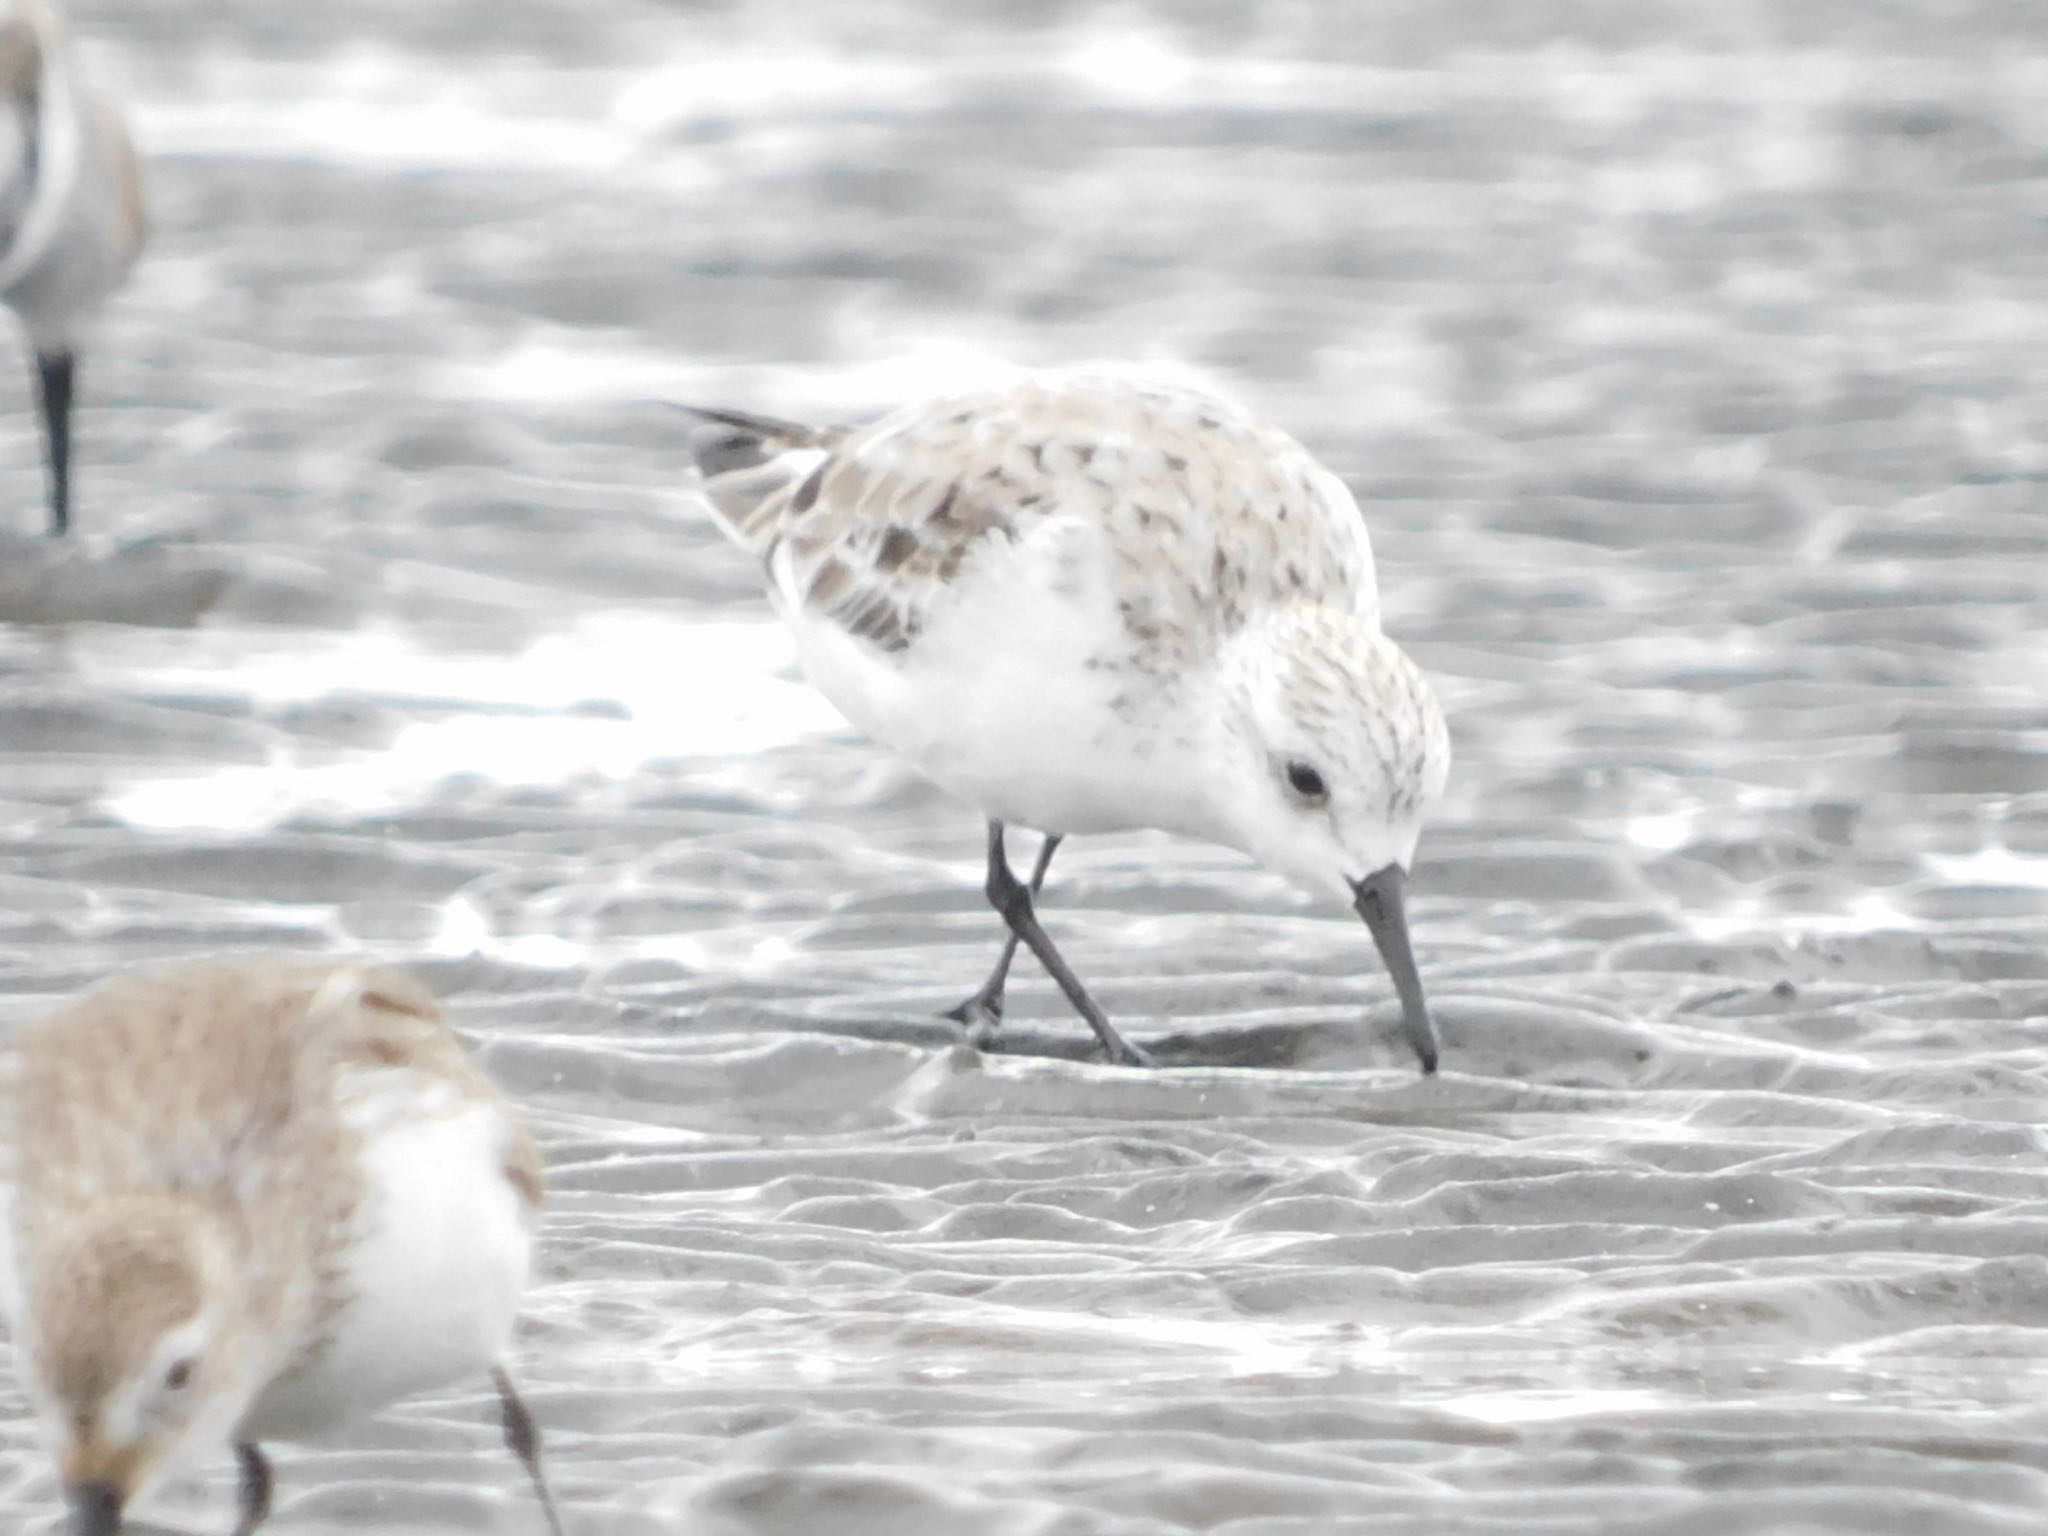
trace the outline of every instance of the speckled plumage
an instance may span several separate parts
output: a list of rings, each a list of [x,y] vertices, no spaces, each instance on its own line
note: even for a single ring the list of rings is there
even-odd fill
[[[141,1487],[182,1448],[186,1413],[160,1445],[135,1424],[167,1337],[199,1328],[194,1394],[222,1406],[205,1431],[243,1440],[321,1432],[413,1385],[489,1365],[509,1320],[543,1183],[533,1139],[463,1050],[428,991],[404,972],[279,958],[194,966],[116,979],[16,1032],[8,1106],[11,1202],[5,1226],[19,1357],[56,1438],[68,1481],[112,1468]],[[443,1123],[461,1133],[439,1142],[452,1161],[411,1175],[448,1203],[441,1222],[475,1200],[500,1208],[458,1238],[421,1225],[379,1160],[381,1146]],[[474,1307],[475,1329],[454,1341],[451,1362],[377,1361],[378,1338],[412,1313],[463,1318]],[[473,1301],[433,1293],[427,1247],[437,1240],[477,1244],[483,1288]],[[385,1270],[419,1252],[421,1291],[386,1284]]]
[[[1053,836],[1153,826],[1235,846],[1318,891],[1358,901],[1368,879],[1406,873],[1426,810],[1444,785],[1450,749],[1442,714],[1422,674],[1380,630],[1374,565],[1365,525],[1347,488],[1287,434],[1204,392],[1132,376],[1048,375],[908,406],[861,428],[815,428],[725,411],[699,411],[691,444],[710,506],[729,535],[759,556],[810,680],[859,726],[991,820],[989,893],[1119,1059],[1138,1058],[1055,964],[1003,862],[1001,827],[1021,823]],[[1402,984],[1424,1064],[1435,1060],[1418,984]],[[1405,918],[1378,922],[1406,957]],[[1006,961],[991,980],[997,1002]]]
[[[803,603],[885,650],[910,648],[964,584],[969,568],[1070,519],[1099,530],[1129,652],[1104,662],[1163,672],[1195,664],[1264,605],[1297,602],[1332,606],[1376,623],[1378,604],[1369,542],[1349,491],[1292,438],[1227,402],[1189,389],[1144,380],[1086,376],[1041,378],[907,406],[863,428],[822,430],[746,417],[723,418],[760,446],[751,466],[711,477],[707,488],[730,529],[768,560],[786,548],[793,591]]]

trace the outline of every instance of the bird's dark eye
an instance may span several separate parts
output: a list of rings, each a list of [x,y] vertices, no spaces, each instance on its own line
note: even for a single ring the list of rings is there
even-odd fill
[[[1328,790],[1322,775],[1314,766],[1300,760],[1290,760],[1286,765],[1285,771],[1288,784],[1296,794],[1307,800],[1321,800],[1327,798]]]
[[[194,1368],[193,1361],[189,1358],[181,1358],[170,1365],[164,1377],[164,1388],[173,1392],[182,1391],[191,1381]]]

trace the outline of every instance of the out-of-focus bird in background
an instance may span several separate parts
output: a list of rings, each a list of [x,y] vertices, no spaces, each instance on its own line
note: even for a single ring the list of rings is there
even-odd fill
[[[80,337],[110,293],[122,283],[142,247],[145,228],[139,161],[119,111],[82,77],[62,19],[45,0],[0,0],[5,9],[0,25],[0,298],[19,316],[33,357],[48,460],[51,531],[60,535],[69,528],[71,507],[71,422]]]
[[[510,1106],[470,1062],[429,994],[405,973],[321,962],[273,960],[199,966],[116,980],[18,1031],[8,1144],[13,1176],[0,1235],[0,1276],[21,1370],[60,1468],[75,1536],[114,1536],[128,1507],[181,1465],[232,1444],[241,1467],[239,1536],[249,1536],[267,1517],[272,1479],[263,1440],[318,1438],[405,1395],[490,1370],[501,1400],[505,1437],[532,1479],[554,1536],[562,1531],[541,1472],[535,1426],[500,1361],[527,1273],[543,1177],[536,1147]]]

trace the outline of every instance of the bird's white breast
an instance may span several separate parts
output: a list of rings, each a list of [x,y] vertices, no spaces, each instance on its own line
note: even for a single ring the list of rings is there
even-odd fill
[[[346,1300],[329,1338],[306,1366],[285,1372],[254,1404],[240,1431],[254,1438],[314,1438],[405,1395],[483,1373],[504,1348],[526,1278],[532,1245],[532,1215],[506,1174],[507,1126],[498,1105],[466,1096],[441,1080],[397,1068],[360,1073],[344,1087],[346,1115],[360,1135],[365,1195],[343,1263]]]
[[[1147,679],[1120,666],[1130,647],[1107,572],[1108,555],[1100,529],[1078,519],[1048,519],[1015,546],[996,540],[923,615],[924,630],[905,653],[883,654],[781,591],[778,603],[796,635],[806,675],[857,727],[902,755],[947,791],[995,819],[1064,834],[1181,825],[1192,818],[1182,805],[1200,797],[1187,761],[1159,749],[1171,743],[1171,719],[1133,717],[1146,706]]]

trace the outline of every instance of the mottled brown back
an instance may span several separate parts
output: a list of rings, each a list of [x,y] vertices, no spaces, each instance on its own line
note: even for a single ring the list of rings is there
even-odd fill
[[[1053,518],[1077,519],[1101,529],[1125,626],[1142,647],[1169,637],[1205,644],[1239,629],[1250,613],[1269,603],[1304,602],[1377,617],[1368,535],[1347,491],[1293,439],[1227,403],[1177,386],[1109,377],[1039,379],[910,406],[867,427],[827,433],[732,413],[701,413],[712,426],[694,443],[713,508],[736,536],[769,559],[782,550],[798,600],[886,652],[909,649],[968,564]]]

